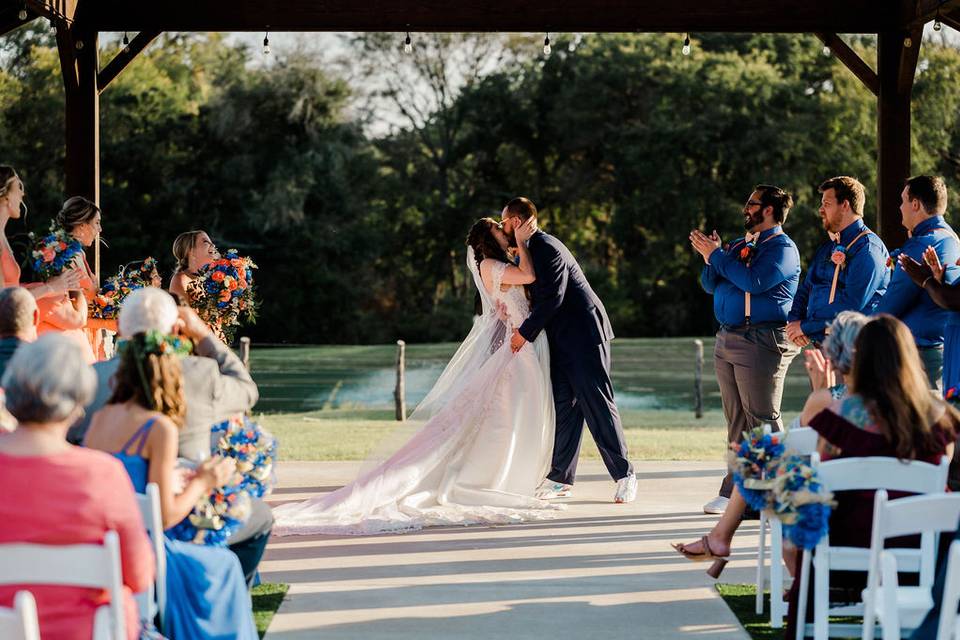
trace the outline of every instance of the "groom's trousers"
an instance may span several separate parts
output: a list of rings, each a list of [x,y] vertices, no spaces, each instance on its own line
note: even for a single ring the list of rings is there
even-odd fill
[[[551,374],[556,414],[556,429],[552,465],[548,478],[553,481],[568,484],[574,483],[583,427],[585,421],[599,450],[601,458],[612,478],[617,481],[634,471],[627,457],[626,444],[610,378],[610,342],[605,342],[578,354],[576,359],[568,359],[562,352],[554,351],[551,355]]]

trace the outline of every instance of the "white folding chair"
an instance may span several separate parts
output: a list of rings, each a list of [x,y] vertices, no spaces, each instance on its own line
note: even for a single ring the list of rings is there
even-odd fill
[[[816,640],[824,640],[832,634],[844,637],[854,637],[862,633],[862,624],[829,624],[829,616],[863,616],[863,602],[831,608],[829,604],[829,580],[831,571],[868,571],[870,552],[868,548],[831,546],[829,532],[817,545],[815,555],[808,550],[803,551],[798,604],[797,640],[802,640],[811,631]],[[920,494],[941,493],[945,491],[949,460],[944,456],[939,466],[917,461],[905,462],[895,458],[879,457],[845,458],[819,463],[818,457],[812,455],[812,462],[818,469],[821,483],[832,492],[882,489]],[[919,572],[921,556],[927,553],[932,568],[934,549],[928,548],[895,550],[902,571]],[[811,562],[814,568],[814,624],[805,623]]]
[[[40,640],[39,629],[35,599],[29,591],[20,591],[15,594],[13,610],[0,606],[0,638],[7,640]]]
[[[115,531],[109,531],[105,534],[103,544],[49,545],[12,543],[0,545],[0,585],[56,585],[106,589],[110,597],[109,604],[101,606],[94,617],[93,640],[126,640],[126,628],[121,571],[119,538]]]
[[[937,640],[960,640],[960,615],[957,608],[960,607],[960,540],[954,542],[950,545],[946,573],[946,580],[943,594]]]
[[[148,483],[144,494],[137,494],[138,503],[146,528],[151,540],[156,560],[156,578],[154,584],[145,592],[135,595],[141,619],[152,622],[156,614],[159,614],[160,628],[162,632],[165,614],[166,596],[166,569],[165,562],[166,558],[163,537],[164,533],[160,505],[159,489],[157,483]]]
[[[783,539],[782,524],[778,518],[769,518],[765,512],[761,512],[760,519],[757,566],[756,571],[756,592],[755,609],[757,614],[762,614],[764,608],[763,595],[767,582],[765,557],[766,553],[766,536],[768,526],[770,530],[770,565],[769,570],[770,616],[772,628],[781,628],[787,612],[787,606],[783,598],[784,577],[783,572]],[[809,427],[799,427],[787,430],[784,437],[785,450],[799,455],[809,456],[815,453],[819,435],[815,430]]]
[[[956,530],[960,516],[960,495],[944,494],[917,496],[890,501],[886,490],[879,490],[875,498],[867,587],[863,592],[864,613],[863,640],[873,640],[875,623],[882,623],[882,640],[899,640],[902,630],[916,628],[933,606],[932,589],[934,578],[934,561],[939,533]],[[884,549],[887,539],[916,534],[921,534],[919,586],[899,587],[897,549]]]

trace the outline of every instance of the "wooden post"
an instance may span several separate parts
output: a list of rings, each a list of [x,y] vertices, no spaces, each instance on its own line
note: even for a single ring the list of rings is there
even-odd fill
[[[401,421],[405,421],[406,414],[405,399],[405,343],[402,339],[397,341],[396,380],[395,396],[396,414],[396,420]]]
[[[704,353],[702,340],[694,339],[695,351],[695,369],[694,392],[694,404],[695,418],[699,419],[703,417],[703,387],[702,383],[703,361]]]
[[[251,341],[249,337],[244,336],[240,338],[239,345],[240,343],[240,357],[245,367],[249,370],[250,368],[250,351]]]

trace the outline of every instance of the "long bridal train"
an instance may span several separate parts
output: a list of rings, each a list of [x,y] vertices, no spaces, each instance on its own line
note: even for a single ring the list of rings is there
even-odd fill
[[[554,410],[549,372],[549,350],[544,334],[514,355],[506,338],[530,313],[522,286],[499,290],[505,264],[494,267],[493,296],[485,291],[471,249],[467,261],[483,300],[483,312],[427,397],[420,404],[407,422],[420,430],[384,460],[369,462],[355,481],[332,493],[275,508],[274,535],[320,534],[370,534],[409,531],[431,526],[459,524],[505,523],[555,518],[560,507],[533,497],[536,489],[548,470],[553,448]]]

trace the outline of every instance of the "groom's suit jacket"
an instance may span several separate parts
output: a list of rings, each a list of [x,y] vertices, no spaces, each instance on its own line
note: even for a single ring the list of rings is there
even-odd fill
[[[529,287],[532,305],[531,315],[519,326],[519,333],[529,342],[533,342],[542,329],[546,332],[550,345],[552,358],[555,354],[562,359],[573,356],[586,348],[590,348],[613,339],[614,335],[604,306],[589,284],[582,270],[570,251],[555,237],[540,231],[530,238],[528,245],[537,278]]]
[[[183,376],[183,388],[187,408],[184,425],[180,431],[178,456],[198,462],[211,456],[211,426],[233,415],[247,411],[257,402],[259,395],[257,386],[239,357],[229,348],[213,336],[208,336],[195,345],[197,355],[184,357],[181,361]],[[111,378],[118,368],[119,360],[115,358],[94,364],[98,385],[94,399],[86,409],[85,415],[70,428],[67,438],[71,443],[80,444],[90,423],[90,416],[105,405],[112,392]]]

